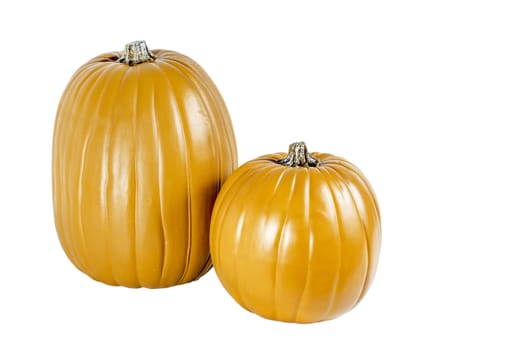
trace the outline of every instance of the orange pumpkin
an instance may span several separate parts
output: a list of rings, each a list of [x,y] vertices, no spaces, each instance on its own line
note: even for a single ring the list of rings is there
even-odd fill
[[[215,270],[224,287],[241,306],[263,317],[281,321],[307,323],[335,318],[356,306],[369,288],[375,273],[380,249],[381,233],[380,215],[376,199],[371,187],[361,172],[352,164],[340,157],[322,153],[309,154],[304,143],[295,143],[290,146],[290,152],[287,156],[283,153],[266,155],[248,162],[236,170],[225,184],[218,197],[213,211],[210,232],[210,247]]]
[[[57,111],[53,143],[53,195],[55,222],[60,242],[67,255],[76,267],[96,280],[112,285],[155,288],[166,287],[191,281],[198,278],[210,269],[209,246],[209,224],[213,205],[220,187],[236,166],[237,154],[233,130],[227,109],[215,85],[201,67],[191,59],[176,52],[164,50],[149,50],[143,41],[127,44],[125,52],[113,52],[97,56],[78,69],[65,89]]]

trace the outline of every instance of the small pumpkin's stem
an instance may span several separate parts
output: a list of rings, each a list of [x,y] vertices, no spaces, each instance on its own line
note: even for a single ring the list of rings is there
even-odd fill
[[[141,40],[139,41],[134,41],[125,45],[125,49],[122,56],[118,61],[118,62],[127,64],[131,66],[155,60],[155,56],[153,54],[148,48],[145,42]]]
[[[288,166],[301,167],[317,167],[320,163],[318,159],[314,158],[307,150],[306,144],[303,142],[294,142],[289,147],[289,151],[288,155],[284,158],[277,161],[280,164]]]

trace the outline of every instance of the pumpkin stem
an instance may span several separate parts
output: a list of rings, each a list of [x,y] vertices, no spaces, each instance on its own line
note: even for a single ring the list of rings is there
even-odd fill
[[[289,147],[289,151],[288,155],[284,158],[277,161],[280,164],[288,166],[303,167],[316,167],[319,165],[320,161],[312,156],[307,150],[305,142],[293,142]]]
[[[125,49],[122,55],[118,61],[119,63],[123,63],[127,64],[131,66],[138,64],[155,60],[155,56],[153,54],[148,48],[144,40],[134,41],[125,45]]]

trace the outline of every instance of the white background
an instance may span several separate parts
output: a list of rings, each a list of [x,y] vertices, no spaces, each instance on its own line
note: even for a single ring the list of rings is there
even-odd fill
[[[107,349],[229,348],[250,349],[468,349],[525,349],[525,136],[525,8],[522,1],[297,1],[99,1],[86,2],[33,1],[1,2],[0,16],[0,349],[36,348]],[[126,41],[145,39],[151,48],[173,49],[192,57],[204,67],[222,92],[234,123],[241,163],[263,154],[286,150],[291,141],[305,140],[311,149],[343,156],[361,168],[376,190],[382,212],[383,242],[378,271],[370,292],[358,307],[338,319],[309,326],[268,321],[242,310],[223,290],[213,270],[198,282],[162,290],[133,290],[100,285],[76,270],[62,251],[54,229],[51,194],[51,146],[54,118],[59,98],[74,70],[98,53],[122,49]]]

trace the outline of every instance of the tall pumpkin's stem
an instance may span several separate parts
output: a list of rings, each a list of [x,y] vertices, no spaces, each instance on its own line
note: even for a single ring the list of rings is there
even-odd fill
[[[118,62],[127,64],[131,66],[155,60],[155,56],[153,54],[148,48],[145,42],[141,40],[139,41],[134,41],[125,45],[125,49],[122,56],[118,61]]]
[[[289,147],[289,151],[288,155],[284,158],[277,161],[280,164],[288,166],[301,167],[317,167],[320,163],[318,159],[314,158],[307,150],[305,142],[293,142]]]

